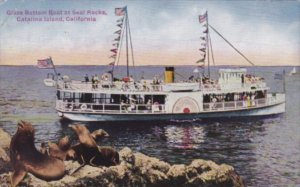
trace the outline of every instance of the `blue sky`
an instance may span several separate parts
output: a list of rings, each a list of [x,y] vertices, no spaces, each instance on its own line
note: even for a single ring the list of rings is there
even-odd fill
[[[116,23],[117,18],[114,14],[114,8],[128,5],[128,9],[136,63],[140,65],[160,65],[164,64],[187,65],[194,65],[197,60],[201,58],[198,50],[200,46],[200,38],[203,29],[198,21],[198,15],[207,9],[209,18],[209,23],[213,26],[241,51],[257,65],[299,65],[300,52],[300,1],[294,1],[173,1],[169,0],[165,1],[137,1],[67,0],[63,1],[53,0],[0,0],[0,64],[35,64],[37,60],[51,55],[57,64],[107,64],[111,61],[110,57],[112,46],[112,41],[115,37],[113,32],[117,30]],[[51,10],[105,10],[107,15],[96,16],[97,22],[32,22],[28,23],[15,21],[17,16],[7,16],[7,10]],[[231,49],[221,38],[211,31],[211,36],[216,60],[216,64],[223,65],[236,64],[247,65],[247,62]]]

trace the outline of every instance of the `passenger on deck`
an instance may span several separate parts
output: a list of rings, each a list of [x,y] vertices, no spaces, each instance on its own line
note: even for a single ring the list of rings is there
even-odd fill
[[[97,75],[95,73],[94,80],[95,84],[95,88],[98,88],[99,79]]]
[[[150,110],[151,110],[152,106],[151,108],[152,104],[152,103],[150,99],[147,101],[147,109]]]
[[[129,77],[129,82],[134,82],[133,76],[131,74]]]
[[[255,94],[252,94],[251,99],[252,106],[255,106]]]
[[[84,78],[85,78],[85,82],[89,82],[89,78],[87,73]]]
[[[243,107],[247,107],[247,97],[246,93],[244,93],[243,98]]]
[[[92,89],[95,89],[95,78],[96,77],[92,76]]]
[[[217,99],[215,96],[212,98],[212,102],[211,109],[216,109],[216,105]]]
[[[123,101],[125,100],[121,100],[121,104],[120,102],[121,106],[121,109],[124,110],[128,111],[127,110],[127,109],[125,105],[127,104]]]
[[[247,106],[250,107],[251,105],[250,95],[248,93],[247,98]]]
[[[63,80],[60,73],[58,73],[57,76],[57,80]]]

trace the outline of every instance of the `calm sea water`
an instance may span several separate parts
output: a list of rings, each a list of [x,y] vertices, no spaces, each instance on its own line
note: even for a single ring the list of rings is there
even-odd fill
[[[209,159],[219,163],[226,163],[234,166],[239,174],[242,175],[247,185],[252,186],[300,186],[300,101],[299,97],[300,87],[300,76],[290,76],[286,75],[286,113],[282,115],[262,118],[244,118],[231,120],[217,119],[210,121],[204,121],[200,119],[192,119],[188,121],[143,122],[111,123],[85,123],[90,130],[101,128],[107,131],[111,136],[101,141],[101,145],[110,145],[120,149],[125,146],[172,163],[188,163],[197,158]],[[36,142],[37,146],[42,142],[55,141],[65,135],[73,136],[72,132],[67,126],[73,122],[59,119],[54,110],[55,96],[55,89],[43,86],[43,79],[50,70],[42,70],[31,66],[17,67],[0,66],[0,126],[13,135],[16,130],[16,122],[21,119],[32,122],[36,130]],[[270,92],[283,91],[283,81],[274,79],[274,73],[280,73],[285,69],[288,73],[293,67],[250,67],[248,71],[264,77],[271,88]],[[72,78],[82,79],[86,73],[90,75],[101,74],[109,69],[104,66],[65,66],[56,68],[63,75],[68,75]],[[155,75],[163,76],[164,67],[136,67],[136,75],[151,78]],[[176,79],[187,79],[192,72],[193,67],[176,67],[177,72]],[[216,77],[218,66],[212,69],[212,75]],[[120,67],[117,71],[121,78],[124,68]]]

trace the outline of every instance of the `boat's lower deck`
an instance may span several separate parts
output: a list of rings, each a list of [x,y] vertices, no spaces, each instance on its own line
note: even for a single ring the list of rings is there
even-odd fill
[[[95,104],[75,105],[74,103],[70,103],[58,101],[57,108],[59,115],[65,118],[77,121],[116,121],[139,120],[178,120],[206,118],[225,117],[254,116],[272,115],[275,114],[284,113],[285,109],[285,103],[284,94],[277,94],[276,97],[271,97],[249,101],[220,102],[208,103],[204,103],[202,111],[195,113],[190,112],[174,113],[170,113],[165,110],[165,105],[139,105],[135,106],[125,105],[115,105]]]

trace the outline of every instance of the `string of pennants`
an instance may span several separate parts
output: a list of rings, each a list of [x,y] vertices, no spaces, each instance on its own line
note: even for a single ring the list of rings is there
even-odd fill
[[[113,33],[116,34],[116,38],[113,40],[113,44],[112,44],[114,48],[110,50],[112,53],[113,54],[109,57],[113,59],[113,62],[112,62],[107,65],[111,65],[114,66],[116,61],[118,51],[120,43],[121,36],[122,30],[124,24],[124,20],[127,10],[126,6],[121,8],[115,8],[115,15],[118,16],[124,16],[117,20],[117,24],[116,26],[120,28],[118,30]]]
[[[205,63],[206,54],[207,44],[208,41],[207,40],[208,29],[207,16],[207,11],[205,11],[205,13],[201,15],[199,15],[199,22],[202,26],[203,28],[204,26],[204,31],[202,33],[207,35],[205,36],[201,36],[200,39],[200,43],[201,41],[199,51],[201,51],[201,58],[195,63],[197,63],[199,67],[203,67]]]

